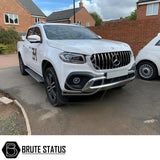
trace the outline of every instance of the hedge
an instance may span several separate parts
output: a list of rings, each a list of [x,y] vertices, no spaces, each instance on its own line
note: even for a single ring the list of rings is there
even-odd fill
[[[0,54],[13,53],[15,53],[17,49],[16,50],[17,46],[16,48],[17,45],[17,42],[21,39],[18,33],[19,32],[16,32],[14,28],[10,28],[6,30],[0,26]]]

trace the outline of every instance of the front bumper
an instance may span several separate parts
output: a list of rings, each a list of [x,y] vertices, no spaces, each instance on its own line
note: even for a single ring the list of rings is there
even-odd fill
[[[63,94],[74,95],[91,95],[96,93],[102,90],[107,90],[121,86],[122,86],[134,80],[135,78],[135,71],[130,71],[128,75],[123,76],[110,79],[107,79],[106,76],[96,77],[96,78],[94,77],[90,78],[90,80],[81,88],[83,89],[75,89],[71,87],[69,91],[68,89],[67,92]]]
[[[95,90],[107,90],[112,88],[116,88],[116,87],[124,85],[135,79],[135,73],[133,73],[129,74],[129,75],[116,78],[110,79],[106,79],[106,77],[104,77],[94,78],[89,81],[82,90],[82,92],[89,92]]]

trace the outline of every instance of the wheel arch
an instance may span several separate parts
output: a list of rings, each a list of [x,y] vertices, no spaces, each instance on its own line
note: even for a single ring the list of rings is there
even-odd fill
[[[45,59],[42,61],[41,70],[42,68],[42,76],[46,68],[47,69],[49,67],[53,67],[53,68],[55,72],[57,77],[57,74],[54,66],[49,60]]]
[[[19,57],[20,55],[21,57],[21,52],[20,51],[17,52]]]
[[[56,77],[58,81],[59,87],[60,85],[60,83],[58,75],[55,69],[55,68],[51,62],[45,59],[45,60],[42,61],[42,74],[44,77],[44,72],[48,67],[52,67],[54,71]]]
[[[51,62],[47,60],[43,60],[42,63],[42,67],[41,65],[42,71],[42,75],[44,73],[45,69],[49,67],[53,67],[54,68]]]

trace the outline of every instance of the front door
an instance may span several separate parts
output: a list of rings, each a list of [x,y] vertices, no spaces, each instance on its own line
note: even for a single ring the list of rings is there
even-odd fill
[[[41,70],[40,72],[41,67],[40,64],[41,64],[41,60],[43,47],[42,39],[42,35],[39,27],[35,27],[34,30],[33,34],[31,35],[36,35],[40,36],[41,40],[40,42],[33,43],[29,42],[28,49],[29,56],[28,61],[28,65],[31,69],[37,73],[41,74]]]

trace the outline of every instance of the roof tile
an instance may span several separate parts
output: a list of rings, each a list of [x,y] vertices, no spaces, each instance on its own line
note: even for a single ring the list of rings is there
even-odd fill
[[[40,16],[47,17],[45,15],[37,6],[32,0],[18,0],[19,3],[27,10],[28,10],[28,11],[31,15]]]
[[[58,21],[59,20],[69,20],[73,15],[74,17],[74,9],[67,9],[69,10],[57,11],[59,12],[54,12],[50,15],[47,17],[47,21],[50,22]],[[76,8],[75,11],[76,13],[80,11],[83,7],[79,7],[81,8]]]

